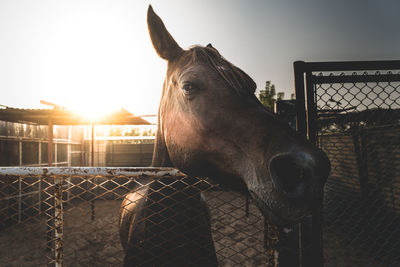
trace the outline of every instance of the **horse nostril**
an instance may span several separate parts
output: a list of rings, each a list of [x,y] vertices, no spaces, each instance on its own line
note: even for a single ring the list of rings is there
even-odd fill
[[[307,170],[297,162],[295,157],[289,154],[282,155],[278,155],[271,159],[269,166],[270,173],[273,181],[277,188],[281,192],[286,196],[290,198],[300,198],[305,196],[305,179],[307,175]]]

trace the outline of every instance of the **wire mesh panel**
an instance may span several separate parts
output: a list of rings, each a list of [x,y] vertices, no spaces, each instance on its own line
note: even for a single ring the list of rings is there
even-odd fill
[[[132,231],[133,238],[144,240],[151,240],[151,247],[147,247],[140,252],[146,255],[153,265],[163,250],[177,245],[172,242],[182,242],[178,245],[186,246],[202,237],[195,233],[201,233],[201,229],[188,228],[191,222],[205,219],[194,213],[194,209],[185,209],[185,205],[195,198],[204,201],[207,213],[210,217],[212,242],[217,255],[218,265],[223,266],[265,266],[267,261],[267,252],[264,246],[264,221],[257,208],[250,203],[249,213],[246,217],[245,195],[221,188],[207,179],[188,177],[174,169],[126,168],[122,169],[110,168],[0,168],[0,252],[0,262],[6,266],[42,266],[46,265],[65,266],[122,266],[125,255],[120,239],[127,240],[127,236],[120,236],[119,225],[124,228],[119,216],[121,204],[125,196],[133,192],[138,196],[125,203],[136,205],[145,198],[147,208],[133,210],[142,212],[146,215],[138,219],[136,226],[145,224],[146,233],[140,230]],[[201,262],[202,258],[193,258],[193,262]],[[163,262],[157,262],[156,266],[163,266]],[[143,260],[143,266],[149,265]],[[125,204],[122,209],[129,207]]]
[[[324,260],[325,266],[400,266],[400,178],[400,62],[394,62],[362,62],[348,63],[304,63],[307,89],[308,129],[309,137],[315,136],[317,144],[327,153],[332,165],[331,174],[325,187],[323,234]]]

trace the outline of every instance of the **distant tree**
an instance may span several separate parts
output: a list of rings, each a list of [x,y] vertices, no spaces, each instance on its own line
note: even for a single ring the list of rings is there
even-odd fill
[[[129,132],[125,132],[124,135],[125,136],[140,136],[140,130],[137,128],[132,128]]]
[[[156,132],[152,129],[148,128],[149,129],[140,129],[139,127],[129,128],[124,128],[119,126],[115,126],[117,127],[114,127],[110,130],[108,135],[111,136],[121,137],[122,136],[139,136],[137,137],[144,136],[155,136]]]
[[[144,136],[155,136],[155,131],[154,131],[151,129],[147,129],[143,131],[142,134]]]
[[[118,128],[112,128],[109,133],[109,136],[122,136],[122,130],[119,126]]]
[[[277,94],[276,92],[275,85],[270,82],[272,81],[266,81],[265,89],[261,90],[258,96],[258,97],[260,101],[264,106],[272,111],[274,110],[274,106],[276,101],[278,100],[282,100],[284,97],[284,92],[280,92]]]

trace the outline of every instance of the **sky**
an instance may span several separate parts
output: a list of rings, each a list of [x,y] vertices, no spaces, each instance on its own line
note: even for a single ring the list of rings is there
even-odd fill
[[[297,60],[312,61],[385,60],[400,59],[400,0],[349,0],[345,1],[291,0],[267,1],[229,0],[168,0],[149,1],[133,0],[71,0],[67,1],[47,0],[0,0],[0,105],[25,108],[45,108],[39,101],[44,100],[87,112],[105,110],[122,107],[137,115],[156,114],[161,94],[161,89],[166,70],[166,62],[157,56],[151,44],[147,30],[146,19],[147,8],[150,3],[161,18],[172,35],[183,49],[195,44],[206,45],[210,42],[227,59],[250,75],[255,81],[259,89],[263,89],[267,80],[275,84],[277,91],[285,92],[287,99],[294,92],[293,71],[293,62]]]

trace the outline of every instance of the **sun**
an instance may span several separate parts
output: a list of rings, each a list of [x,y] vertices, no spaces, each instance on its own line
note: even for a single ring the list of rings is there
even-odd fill
[[[108,103],[102,103],[102,101],[98,101],[98,100],[94,103],[83,103],[79,101],[77,101],[73,103],[68,103],[68,104],[64,106],[69,110],[70,110],[75,114],[78,116],[82,117],[82,118],[91,122],[96,122],[109,115],[116,112],[122,108],[122,107]]]

